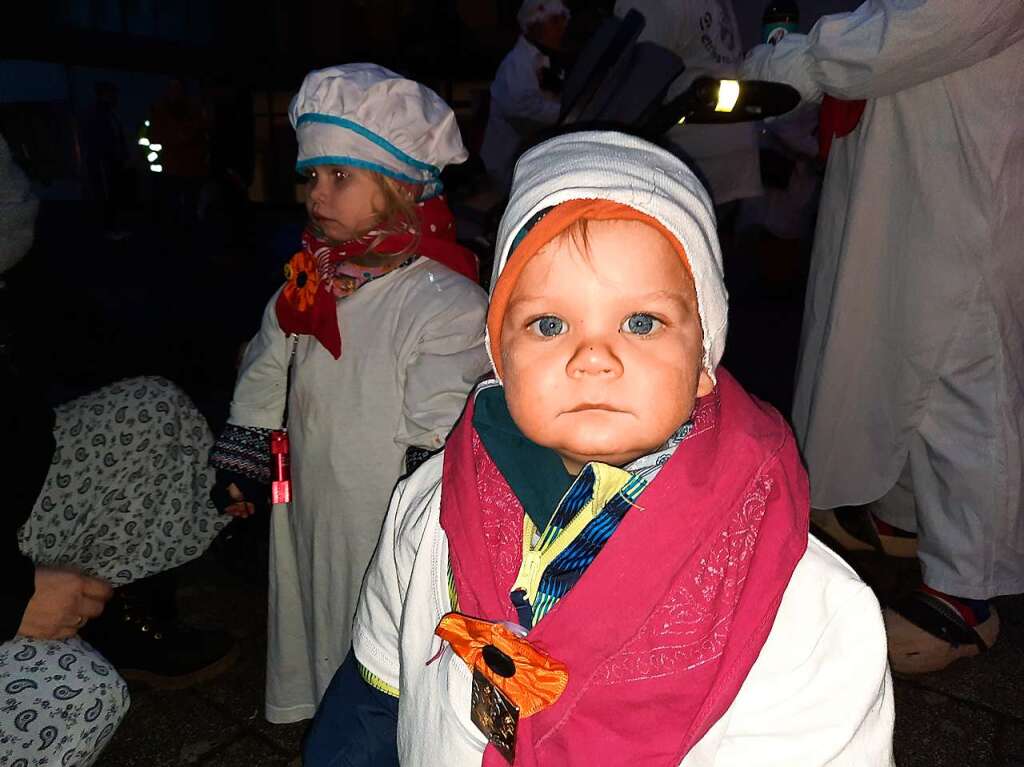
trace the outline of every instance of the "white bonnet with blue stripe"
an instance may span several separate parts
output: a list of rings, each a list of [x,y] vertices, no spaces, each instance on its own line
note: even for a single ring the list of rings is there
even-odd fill
[[[300,171],[312,165],[346,165],[370,169],[404,182],[425,185],[425,197],[440,191],[440,173],[447,165],[465,162],[468,154],[463,144],[453,111],[433,90],[375,64],[361,63],[331,67],[308,73],[290,106],[289,117],[296,132],[299,148],[296,169]]]

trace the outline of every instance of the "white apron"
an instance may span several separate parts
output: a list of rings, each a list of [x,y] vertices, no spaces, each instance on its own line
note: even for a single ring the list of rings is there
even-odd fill
[[[283,412],[289,349],[295,347],[287,415],[292,459],[293,503],[272,510],[266,716],[273,723],[293,722],[312,717],[321,697],[349,649],[352,622],[363,574],[377,541],[393,485],[403,471],[407,446],[438,449],[463,408],[465,397],[478,377],[489,369],[483,338],[486,301],[482,289],[433,261],[422,259],[370,283],[337,304],[343,351],[338,361],[310,335],[287,339],[277,324],[273,297],[265,312],[262,327],[247,349],[231,409],[230,423],[265,428],[279,428]]]
[[[1024,589],[1024,536],[1021,440],[1024,429],[1024,122],[1024,3],[1018,0],[969,3],[958,0],[869,0],[852,13],[823,17],[807,36],[790,34],[773,49],[759,46],[746,61],[744,76],[792,83],[808,101],[820,99],[823,92],[843,99],[869,99],[857,129],[833,144],[825,179],[807,294],[793,420],[810,471],[813,507],[825,508],[876,501],[892,489],[908,464],[920,493],[916,513],[928,585],[976,599]]]

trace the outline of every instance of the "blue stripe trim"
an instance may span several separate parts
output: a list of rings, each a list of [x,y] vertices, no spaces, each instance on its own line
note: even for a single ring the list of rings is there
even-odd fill
[[[352,121],[332,115],[328,115],[320,113],[307,113],[302,115],[297,119],[296,128],[306,123],[317,123],[334,125],[351,131],[365,138],[390,153],[398,159],[413,167],[436,176],[440,176],[440,169],[435,166],[415,159],[379,135]]]
[[[333,155],[326,155],[305,159],[296,163],[295,169],[298,173],[309,167],[320,165],[342,165],[356,167],[377,172],[404,182],[418,185],[440,183],[439,181],[417,178],[401,173],[372,162],[349,156]]]
[[[634,504],[634,500],[648,484],[641,476],[633,475],[624,484],[617,494],[610,498],[596,515],[587,522],[572,542],[547,565],[541,575],[532,610],[532,621],[535,625],[569,593],[600,553]],[[587,464],[570,487],[556,510],[542,543],[544,547],[562,531],[561,525],[567,526],[575,515],[594,497],[596,474],[591,464]],[[512,602],[516,605],[516,593]]]
[[[593,468],[587,463],[576,479],[550,521],[544,536],[540,544],[542,548],[552,542],[593,497],[595,477]]]
[[[646,486],[648,482],[640,476],[634,475],[620,491],[620,495],[632,504]]]
[[[373,171],[400,181],[424,187],[424,193],[418,198],[416,202],[424,202],[444,193],[444,186],[440,178],[430,179],[414,178],[368,161],[346,156],[335,156],[331,155],[310,158],[296,163],[295,170],[300,173],[306,168],[318,165],[346,165]]]
[[[587,524],[578,536],[545,570],[539,583],[534,612],[535,623],[544,617],[571,589],[598,555],[632,506],[632,500],[621,492],[610,500],[598,515]],[[626,486],[635,491],[647,483],[629,481]]]

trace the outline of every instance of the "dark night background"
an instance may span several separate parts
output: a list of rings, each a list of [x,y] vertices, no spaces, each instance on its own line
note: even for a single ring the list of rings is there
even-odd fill
[[[55,375],[54,400],[62,400],[122,376],[158,372],[183,384],[217,428],[233,381],[234,349],[253,332],[265,299],[279,282],[280,266],[293,251],[302,222],[301,189],[293,169],[296,146],[286,112],[293,92],[309,69],[351,61],[372,60],[427,83],[453,104],[469,149],[479,147],[485,116],[482,106],[496,65],[515,41],[517,0],[255,0],[251,2],[205,2],[198,0],[45,0],[6,6],[0,30],[0,129],[32,177],[42,201],[34,252],[9,278],[32,285],[30,306],[25,307],[40,359]],[[132,141],[173,77],[183,80],[191,100],[204,111],[210,134],[211,172],[236,169],[247,187],[247,201],[231,209],[215,197],[198,229],[186,232],[161,227],[154,212],[155,180],[144,157],[148,150]],[[99,83],[111,83],[118,92],[117,114],[130,146],[123,226],[134,234],[123,242],[105,240],[89,191],[83,146]],[[747,43],[757,42],[761,0],[739,0],[735,5]],[[850,0],[818,0],[802,14],[805,27],[823,12],[851,6]],[[789,383],[785,376],[760,392],[785,408]],[[570,1],[576,12],[608,9],[610,0]]]

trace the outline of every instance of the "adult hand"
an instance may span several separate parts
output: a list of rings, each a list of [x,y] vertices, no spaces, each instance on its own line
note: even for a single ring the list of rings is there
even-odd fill
[[[17,634],[38,639],[64,639],[74,636],[89,619],[99,616],[113,593],[112,587],[104,581],[69,569],[37,567],[35,571],[35,591],[26,608]]]
[[[232,483],[227,486],[227,491],[233,503],[224,509],[224,513],[240,518],[245,518],[251,516],[254,512],[255,508],[253,503],[246,500],[243,493],[235,483]]]

